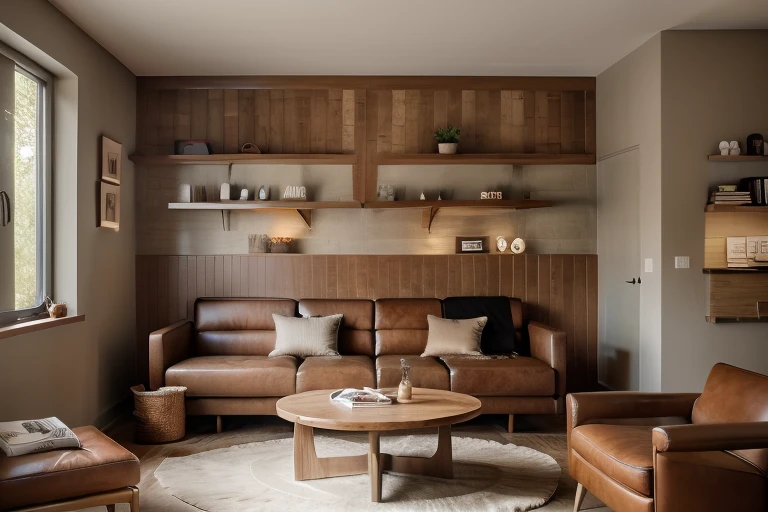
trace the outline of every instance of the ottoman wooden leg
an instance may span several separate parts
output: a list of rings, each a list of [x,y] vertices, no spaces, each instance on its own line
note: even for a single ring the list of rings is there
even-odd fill
[[[131,512],[139,512],[139,492],[138,488],[132,487],[131,488],[132,494],[130,504],[130,508]]]

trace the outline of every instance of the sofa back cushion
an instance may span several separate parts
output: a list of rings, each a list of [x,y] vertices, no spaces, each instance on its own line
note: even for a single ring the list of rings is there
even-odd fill
[[[274,323],[272,313],[284,316],[296,316],[296,301],[289,299],[198,299],[195,304],[196,352],[199,355],[267,355],[274,349],[276,336]]]
[[[718,362],[712,369],[705,384],[703,392],[694,405],[692,413],[692,422],[701,424],[718,423],[768,422],[768,376],[763,375]],[[764,472],[768,472],[768,449],[737,451],[742,457],[753,462]]]
[[[510,298],[502,297],[482,296],[480,297],[450,297],[443,300],[443,316],[447,319],[469,319],[481,317],[487,317],[487,322],[482,330],[481,349],[484,354],[510,354],[520,349],[516,336],[516,326],[513,321]]]
[[[370,300],[324,299],[301,299],[299,303],[299,314],[304,317],[329,316],[342,313],[343,317],[338,340],[338,352],[343,355],[374,355],[374,302]]]
[[[423,353],[427,343],[428,333],[428,327],[427,315],[442,317],[441,301],[437,299],[379,299],[375,303],[376,355],[419,355]]]

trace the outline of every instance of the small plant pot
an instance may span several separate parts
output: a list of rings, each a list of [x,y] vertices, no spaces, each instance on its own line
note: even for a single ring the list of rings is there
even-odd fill
[[[439,154],[456,154],[458,146],[458,143],[438,143]]]

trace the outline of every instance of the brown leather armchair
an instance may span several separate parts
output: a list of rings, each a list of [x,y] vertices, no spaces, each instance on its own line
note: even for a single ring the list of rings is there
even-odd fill
[[[768,511],[768,377],[721,363],[712,369],[702,394],[621,392],[577,393],[567,396],[568,446],[570,475],[578,482],[574,511],[578,511],[587,489],[615,512],[730,511]]]

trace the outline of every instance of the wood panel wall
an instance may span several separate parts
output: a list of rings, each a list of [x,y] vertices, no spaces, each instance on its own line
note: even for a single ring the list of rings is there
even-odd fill
[[[564,330],[567,334],[567,383],[569,391],[596,389],[597,382],[597,255],[463,255],[404,256],[284,255],[264,255],[176,256],[136,256],[136,287],[139,373],[145,382],[148,374],[148,333],[185,318],[192,318],[195,298],[208,296],[227,297],[353,298],[479,296],[485,295],[519,297],[527,303],[530,319]]]

